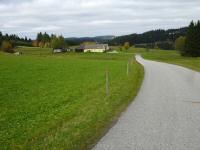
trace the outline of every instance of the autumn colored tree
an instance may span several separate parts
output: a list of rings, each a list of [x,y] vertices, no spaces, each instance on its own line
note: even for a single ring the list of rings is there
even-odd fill
[[[12,53],[14,52],[12,44],[10,41],[3,41],[1,45],[1,50],[5,52]]]
[[[37,34],[37,39],[36,37],[37,44],[38,46],[43,48],[44,47],[50,46],[50,43],[53,37],[52,38],[45,32],[44,34],[41,32]]]
[[[54,36],[52,40],[51,41],[51,47],[54,49],[64,49],[66,45],[65,42],[64,37],[63,36],[59,36],[59,37]]]
[[[177,38],[175,42],[175,49],[180,51],[182,54],[184,52],[186,44],[186,37],[182,36],[178,38]]]
[[[38,43],[38,45],[39,47],[44,48],[45,42],[41,41]]]
[[[124,45],[124,49],[127,50],[131,47],[130,46],[129,42],[125,42]]]
[[[35,41],[32,42],[32,46],[34,47],[38,47],[38,43],[36,39]]]

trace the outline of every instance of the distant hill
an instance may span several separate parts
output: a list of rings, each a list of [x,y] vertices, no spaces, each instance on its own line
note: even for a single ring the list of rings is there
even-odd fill
[[[133,34],[121,36],[116,37],[108,42],[110,43],[108,44],[113,45],[122,45],[126,42],[128,42],[132,45],[137,44],[151,43],[160,42],[168,41],[173,42],[180,36],[182,36],[186,35],[187,31],[188,28],[186,27],[178,29],[161,30],[163,29],[149,31],[141,34]]]
[[[88,42],[88,41],[92,42],[103,43],[107,43],[109,41],[114,39],[115,37],[116,36],[109,35],[107,36],[103,36],[89,37],[82,37],[78,38],[74,37],[69,38],[65,38],[66,42],[67,42],[72,45],[78,45],[84,42]]]
[[[175,43],[173,42],[180,36],[185,36],[187,32],[188,27],[182,27],[184,28],[175,29],[161,30],[163,29],[153,30],[140,34],[133,34],[121,36],[115,36],[111,35],[105,36],[87,37],[82,37],[78,38],[74,37],[69,38],[65,38],[66,42],[70,45],[78,45],[84,42],[88,42],[107,43],[110,45],[122,45],[126,42],[128,42],[132,45],[148,44],[155,45],[156,42],[160,42],[160,43],[164,42],[166,45],[166,41],[167,42]]]

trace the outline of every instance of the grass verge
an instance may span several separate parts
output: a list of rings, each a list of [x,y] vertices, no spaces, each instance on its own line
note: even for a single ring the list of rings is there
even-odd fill
[[[200,57],[195,58],[193,57],[185,57],[181,56],[179,52],[174,50],[165,50],[149,49],[148,51],[144,48],[137,48],[131,47],[130,49],[123,53],[134,53],[132,54],[138,53],[140,54],[146,59],[157,61],[169,63],[179,65],[196,71],[200,71]]]
[[[190,57],[184,57],[179,54],[179,52],[175,51],[156,50],[148,52],[142,54],[143,57],[147,59],[158,61],[174,64],[189,68],[193,70],[200,71],[200,57],[196,58]]]

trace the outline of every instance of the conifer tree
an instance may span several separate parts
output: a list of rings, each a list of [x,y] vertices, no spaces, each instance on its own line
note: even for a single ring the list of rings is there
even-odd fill
[[[186,47],[182,54],[188,56],[196,57],[200,56],[200,21],[199,21],[196,23],[193,22],[193,20],[190,24],[190,26],[189,26],[186,38]]]

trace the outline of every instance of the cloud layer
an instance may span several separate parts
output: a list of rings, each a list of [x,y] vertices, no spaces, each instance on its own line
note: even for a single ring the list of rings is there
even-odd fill
[[[34,38],[36,33],[40,31],[58,34],[62,34],[66,37],[79,36],[111,35],[119,35],[131,33],[138,33],[153,29],[161,28],[165,29],[170,28],[175,28],[188,25],[191,20],[199,20],[200,4],[200,0],[167,0],[163,1],[157,0],[28,0],[0,0],[0,30],[7,33],[13,33]]]

